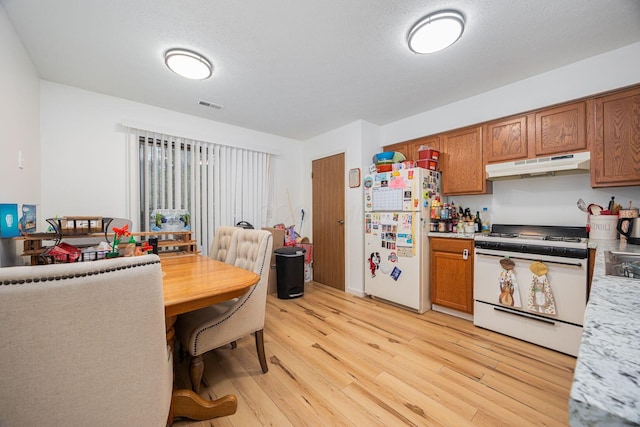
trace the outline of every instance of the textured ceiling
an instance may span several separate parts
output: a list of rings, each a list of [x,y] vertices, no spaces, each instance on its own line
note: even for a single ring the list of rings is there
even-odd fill
[[[5,10],[43,79],[281,136],[304,140],[359,119],[382,125],[546,71],[640,41],[640,0],[268,0],[215,1],[211,0],[0,0]],[[412,24],[428,13],[443,9],[456,9],[464,13],[467,23],[463,37],[451,48],[433,55],[416,55],[406,47],[406,36]],[[206,81],[192,81],[179,77],[164,66],[163,53],[174,46],[199,51],[215,65],[213,76]],[[200,99],[225,106],[221,111],[197,105]]]

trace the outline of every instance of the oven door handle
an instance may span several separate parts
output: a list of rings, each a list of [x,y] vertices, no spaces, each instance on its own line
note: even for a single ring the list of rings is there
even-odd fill
[[[551,325],[555,325],[555,322],[537,317],[528,315],[526,313],[516,312],[506,309],[499,307],[494,306],[493,308],[495,311],[499,311],[505,313],[510,314],[521,317],[524,317],[528,319]]]
[[[579,262],[575,263],[558,261],[553,261],[545,260],[541,262],[547,263],[551,263],[578,267],[582,267],[583,264]],[[503,258],[508,256],[500,255],[492,254],[476,251],[475,254],[478,255],[490,256],[492,257]],[[507,257],[511,259],[515,259],[531,261],[542,261],[539,259],[530,258],[522,257],[517,257],[509,256]]]

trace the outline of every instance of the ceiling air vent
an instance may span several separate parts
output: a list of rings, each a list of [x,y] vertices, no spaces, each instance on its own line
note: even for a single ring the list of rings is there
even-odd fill
[[[223,106],[219,104],[217,104],[210,102],[202,100],[199,100],[199,105],[200,105],[214,109],[219,110],[223,109]]]

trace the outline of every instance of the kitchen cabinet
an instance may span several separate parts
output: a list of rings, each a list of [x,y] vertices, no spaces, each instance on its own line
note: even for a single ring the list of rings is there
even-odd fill
[[[430,237],[430,294],[432,304],[452,309],[473,315],[473,239]]]
[[[441,135],[441,144],[440,169],[443,173],[443,195],[483,194],[491,192],[491,183],[486,181],[483,158],[482,139],[482,126],[475,126],[446,133]]]
[[[407,159],[410,159],[408,148],[408,144],[405,142],[400,142],[402,143],[391,144],[393,145],[388,145],[383,147],[383,151],[388,152],[390,151],[402,153]]]
[[[557,154],[564,154],[572,152],[585,151],[588,149],[586,134],[587,123],[586,120],[586,101],[580,101],[537,111],[535,115],[535,157],[547,156]]]
[[[591,187],[602,187],[640,185],[640,87],[636,87],[595,98],[593,106],[589,111],[592,116],[589,120],[593,148],[591,156]]]
[[[534,121],[531,115],[523,115],[490,122],[484,126],[484,139],[483,143],[486,157],[486,163],[513,161],[527,158],[529,154],[530,129],[535,132],[534,126],[527,126]]]
[[[415,160],[419,158],[419,154],[418,151],[421,146],[429,147],[440,152],[440,135],[433,135],[431,136],[422,137],[407,141],[386,146],[383,147],[384,151],[392,151],[401,152],[409,160]]]

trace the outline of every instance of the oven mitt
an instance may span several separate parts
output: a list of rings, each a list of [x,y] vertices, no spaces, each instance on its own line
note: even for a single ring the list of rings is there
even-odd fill
[[[502,268],[499,275],[498,298],[500,304],[515,307],[521,307],[521,301],[516,277],[512,270],[515,266],[514,262],[508,258],[504,258],[499,262]]]
[[[533,311],[546,314],[555,315],[556,313],[556,309],[552,291],[546,274],[548,270],[547,266],[541,262],[533,262],[530,266],[533,275],[528,300],[528,308]]]

